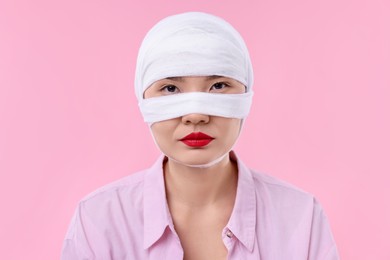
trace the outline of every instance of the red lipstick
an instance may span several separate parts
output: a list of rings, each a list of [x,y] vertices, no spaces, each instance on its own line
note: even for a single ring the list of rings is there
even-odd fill
[[[190,134],[179,140],[181,141],[187,145],[191,147],[201,147],[205,146],[211,142],[214,138],[205,134],[201,132],[194,132]]]

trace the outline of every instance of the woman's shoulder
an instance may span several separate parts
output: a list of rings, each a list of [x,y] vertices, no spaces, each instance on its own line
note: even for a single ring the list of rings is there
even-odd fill
[[[298,187],[293,184],[286,181],[257,170],[250,169],[253,177],[255,188],[258,192],[262,193],[263,196],[267,198],[267,197],[273,200],[278,200],[279,202],[292,203],[306,203],[311,204],[315,203],[316,199],[313,194]]]
[[[130,174],[121,178],[112,181],[86,194],[78,203],[84,203],[91,202],[95,200],[101,200],[108,199],[112,197],[125,196],[129,195],[133,197],[138,194],[142,193],[143,184],[145,173],[147,172],[147,168]]]
[[[93,234],[93,240],[106,239],[97,236],[109,234],[108,236],[122,237],[126,235],[121,227],[124,220],[130,219],[133,224],[128,231],[134,234],[138,233],[141,226],[143,216],[142,212],[143,206],[143,187],[144,177],[147,172],[146,168],[111,182],[100,187],[89,193],[79,200],[75,210],[68,230],[66,236],[67,239],[72,239],[76,236],[80,236],[80,240],[88,234]],[[81,233],[86,231],[86,234]]]
[[[252,169],[249,169],[252,173],[254,180],[258,182],[261,182],[270,187],[276,188],[283,189],[290,191],[308,194],[307,192],[298,187],[291,183],[274,176],[264,172]]]

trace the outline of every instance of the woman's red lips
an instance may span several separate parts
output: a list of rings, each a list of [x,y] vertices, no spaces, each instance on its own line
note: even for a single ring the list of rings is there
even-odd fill
[[[190,134],[179,140],[181,141],[187,145],[193,147],[201,147],[206,145],[211,142],[214,138],[205,134],[201,132],[194,132]]]
[[[190,134],[179,140],[192,140],[209,139],[215,139],[210,136],[208,136],[208,135],[201,132],[194,132]]]

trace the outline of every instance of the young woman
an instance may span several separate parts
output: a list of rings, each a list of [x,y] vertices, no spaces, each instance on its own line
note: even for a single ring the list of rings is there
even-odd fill
[[[79,203],[65,238],[62,251],[62,260],[89,259],[169,259],[204,260],[241,259],[290,260],[299,259],[324,260],[339,259],[335,243],[326,216],[317,200],[311,195],[275,178],[249,169],[233,150],[251,106],[253,78],[252,66],[247,48],[239,33],[226,21],[213,15],[199,12],[188,12],[167,17],[158,23],[148,32],[139,50],[135,79],[135,91],[144,120],[148,123],[155,142],[162,153],[153,166],[107,185],[86,196]]]

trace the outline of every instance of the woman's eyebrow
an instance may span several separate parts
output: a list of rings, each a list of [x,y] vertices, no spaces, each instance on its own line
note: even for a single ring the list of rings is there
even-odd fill
[[[170,80],[183,82],[184,80],[184,78],[182,77],[167,77],[164,79],[168,79]],[[220,78],[225,78],[222,76],[217,75],[214,75],[210,76],[206,76],[206,80],[212,80]]]

